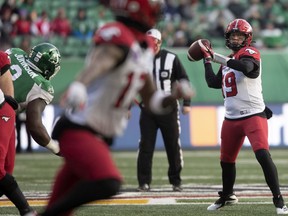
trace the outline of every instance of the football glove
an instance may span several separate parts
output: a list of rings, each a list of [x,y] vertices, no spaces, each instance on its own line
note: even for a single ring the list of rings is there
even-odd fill
[[[61,155],[60,152],[59,142],[56,140],[51,139],[47,145],[44,147],[46,148],[56,155],[60,156]]]
[[[273,112],[269,107],[265,106],[265,110],[264,111],[266,115],[267,119],[269,119],[273,116]]]
[[[214,57],[214,52],[212,48],[212,45],[209,43],[208,42],[199,40],[199,42],[198,42],[200,46],[202,54],[203,54],[203,57],[205,61],[212,61]]]
[[[211,44],[205,41],[203,43],[200,39],[199,41],[199,44],[204,57],[204,59],[203,57],[204,63],[211,63],[211,61],[216,62],[214,63],[219,63],[219,64],[227,66],[227,63],[231,58],[228,57],[217,53],[213,51]]]

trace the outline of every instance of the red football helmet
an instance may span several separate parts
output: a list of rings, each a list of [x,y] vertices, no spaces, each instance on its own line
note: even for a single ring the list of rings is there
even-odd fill
[[[229,23],[229,24],[227,27],[225,32],[226,46],[231,49],[235,51],[236,51],[246,46],[250,46],[252,39],[253,31],[251,26],[246,20],[242,19],[236,19]],[[229,38],[231,33],[233,33],[234,32],[239,32],[244,34],[246,38],[243,42],[242,44],[231,44]]]
[[[141,25],[141,27],[144,27],[143,31],[145,31],[145,32],[154,26],[161,16],[163,11],[164,0],[109,0],[108,6],[116,16],[117,17],[123,17],[128,19]]]

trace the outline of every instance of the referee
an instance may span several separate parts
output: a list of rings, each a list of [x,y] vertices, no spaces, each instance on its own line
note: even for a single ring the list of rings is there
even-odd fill
[[[140,131],[141,135],[139,143],[139,148],[137,162],[137,177],[139,186],[137,190],[142,192],[150,190],[150,186],[152,179],[152,163],[158,128],[161,131],[164,143],[169,164],[168,173],[169,182],[172,186],[173,191],[182,191],[180,174],[183,166],[183,158],[180,140],[180,127],[179,112],[180,106],[178,100],[173,108],[169,113],[162,115],[155,115],[148,111],[140,104],[141,111],[139,125],[140,123]],[[171,90],[174,82],[179,81],[184,79],[190,81],[185,70],[176,54],[161,48],[162,41],[160,31],[156,29],[152,29],[147,32],[147,35],[151,36],[155,44],[156,54],[154,59],[153,78],[157,88],[162,90],[166,94],[171,94]],[[188,114],[190,110],[190,100],[183,100],[182,114]]]

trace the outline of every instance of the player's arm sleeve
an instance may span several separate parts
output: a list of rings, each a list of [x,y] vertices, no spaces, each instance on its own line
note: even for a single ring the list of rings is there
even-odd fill
[[[35,84],[34,85],[27,96],[26,100],[28,103],[36,99],[42,99],[46,104],[47,105],[51,103],[54,97],[54,95],[43,89],[39,86]],[[51,88],[53,88],[52,85]],[[52,89],[51,90],[52,92]]]
[[[218,89],[222,88],[222,74],[220,68],[217,74],[215,75],[211,64],[210,63],[206,63],[205,65],[204,63],[205,71],[205,79],[207,84],[209,88],[213,88]]]
[[[243,72],[244,75],[250,78],[256,78],[259,76],[260,70],[260,62],[251,57],[245,56],[247,57],[243,57],[239,59],[241,60],[230,59],[227,63],[228,68],[229,67],[237,70]]]

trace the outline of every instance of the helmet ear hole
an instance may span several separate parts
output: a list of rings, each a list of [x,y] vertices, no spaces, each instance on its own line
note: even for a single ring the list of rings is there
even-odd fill
[[[44,75],[48,80],[49,76],[50,71],[49,70],[45,70],[43,74],[44,74]]]

